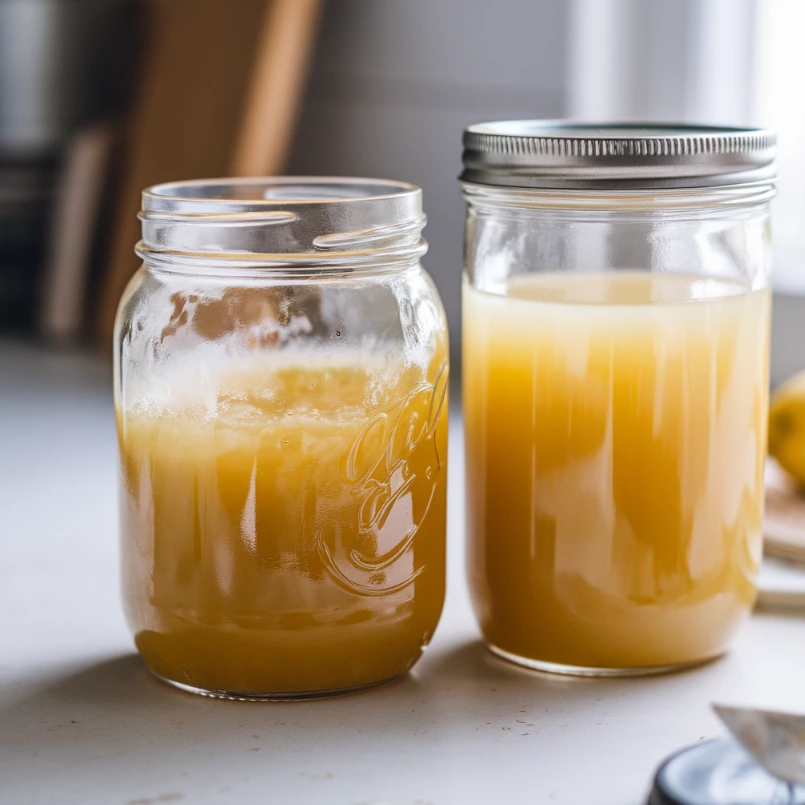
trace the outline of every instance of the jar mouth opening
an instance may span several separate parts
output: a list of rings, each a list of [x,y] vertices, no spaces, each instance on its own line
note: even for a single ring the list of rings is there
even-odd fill
[[[409,198],[413,200],[421,198],[421,190],[415,185],[404,181],[367,178],[303,176],[281,176],[283,177],[221,178],[181,181],[158,184],[147,188],[142,193],[143,214],[150,212],[172,212],[178,214],[207,213],[268,212],[289,206],[341,204]]]
[[[422,211],[422,189],[408,182],[369,178],[292,176],[284,177],[226,178],[173,182],[149,187],[142,194],[142,239],[136,250],[147,263],[252,262],[266,267],[364,264],[381,261],[385,265],[417,261],[427,248],[421,234],[427,220]]]

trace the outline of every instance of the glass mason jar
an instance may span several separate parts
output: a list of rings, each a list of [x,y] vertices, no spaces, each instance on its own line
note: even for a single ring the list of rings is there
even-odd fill
[[[660,672],[709,659],[723,653],[753,605],[760,557],[767,425],[770,294],[769,202],[774,188],[774,136],[765,131],[683,127],[595,126],[516,121],[471,126],[465,133],[463,192],[467,202],[463,327],[463,397],[466,445],[468,576],[475,610],[488,647],[504,658],[541,670],[584,675],[628,675]]]
[[[143,238],[137,249],[144,262],[121,300],[115,334],[115,396],[121,460],[122,571],[125,611],[140,654],[157,675],[179,687],[203,694],[242,698],[284,698],[353,690],[398,676],[411,667],[429,641],[440,617],[445,587],[445,539],[448,348],[445,316],[437,291],[419,261],[425,250],[420,189],[407,183],[357,179],[279,178],[186,182],[152,187],[143,193]]]

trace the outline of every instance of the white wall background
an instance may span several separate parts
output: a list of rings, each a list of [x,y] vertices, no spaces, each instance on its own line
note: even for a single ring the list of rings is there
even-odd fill
[[[567,67],[566,50],[569,4],[562,0],[331,0],[327,7],[317,56],[289,173],[323,173],[395,178],[411,181],[423,188],[425,209],[430,221],[424,233],[431,246],[424,262],[440,289],[450,321],[454,354],[458,354],[463,221],[464,209],[456,179],[461,169],[461,136],[465,125],[490,119],[562,116],[565,112]]]
[[[782,190],[775,214],[778,259],[772,364],[772,379],[775,383],[805,365],[805,203],[805,64],[805,48],[801,44],[805,0],[328,0],[318,50],[289,171],[402,178],[422,186],[429,223],[425,233],[431,247],[425,263],[440,288],[451,325],[454,357],[458,357],[463,206],[456,179],[461,167],[461,133],[466,124],[491,119],[553,117],[770,125],[780,130]]]

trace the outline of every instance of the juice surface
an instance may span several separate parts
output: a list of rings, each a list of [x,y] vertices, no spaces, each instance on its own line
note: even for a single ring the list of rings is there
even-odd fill
[[[510,279],[505,297],[464,286],[464,402],[466,437],[468,574],[473,600],[486,641],[499,649],[526,659],[580,668],[625,669],[693,662],[721,653],[753,604],[760,553],[767,409],[770,296],[767,290],[751,292],[736,283],[694,276],[617,272],[606,274],[548,274]]]
[[[204,389],[175,377],[166,388],[117,409],[122,464],[124,600],[138,649],[150,667],[163,677],[199,688],[231,692],[290,693],[331,691],[370,684],[402,673],[414,663],[438,623],[444,592],[447,403],[445,356],[438,356],[427,369],[345,360],[330,366],[304,356],[247,363],[205,379]]]

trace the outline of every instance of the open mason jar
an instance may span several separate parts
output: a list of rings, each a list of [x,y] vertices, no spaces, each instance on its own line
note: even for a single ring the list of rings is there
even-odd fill
[[[360,688],[403,674],[417,660],[437,626],[444,598],[448,350],[446,321],[437,291],[418,261],[425,251],[420,189],[406,183],[357,179],[279,178],[186,182],[152,187],[143,193],[143,238],[137,249],[144,262],[121,300],[115,334],[115,396],[121,460],[122,571],[125,611],[141,656],[157,675],[179,687],[210,695],[253,699],[318,695]]]
[[[468,577],[476,613],[489,648],[504,658],[541,670],[588,675],[644,674],[700,662],[723,653],[752,607],[761,552],[768,393],[770,290],[769,202],[774,190],[774,136],[765,131],[691,127],[601,126],[517,121],[475,125],[466,130],[462,187],[467,202],[463,329],[463,398],[466,440]]]

